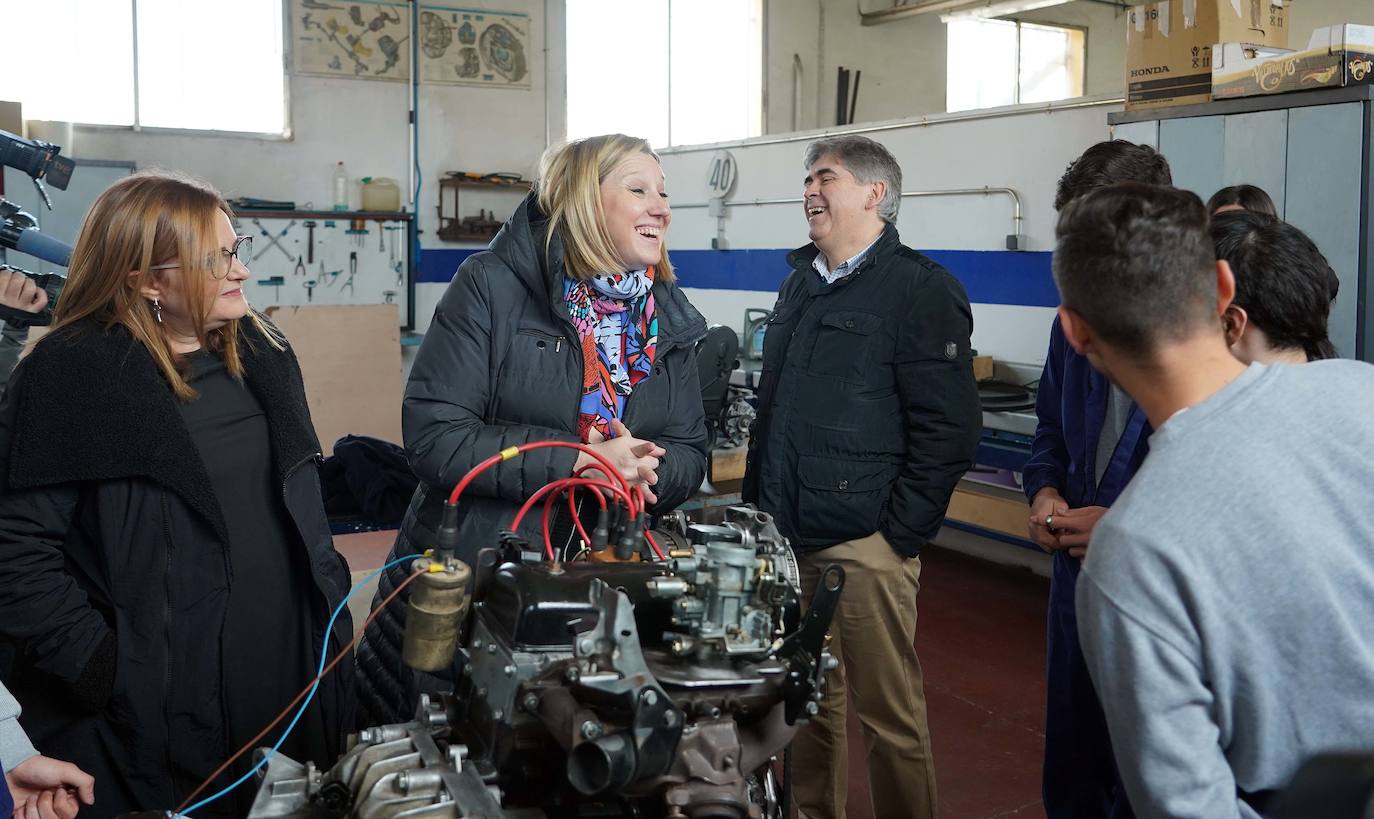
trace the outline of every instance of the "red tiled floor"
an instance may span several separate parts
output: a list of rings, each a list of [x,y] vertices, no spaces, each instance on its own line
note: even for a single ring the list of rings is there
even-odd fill
[[[1044,620],[1049,581],[1025,570],[1000,566],[934,547],[923,554],[917,644],[922,665],[935,758],[941,817],[948,819],[1043,816],[1040,794],[1040,770],[1044,738]],[[848,819],[874,819],[869,802],[864,764],[858,754],[850,754]],[[849,748],[863,748],[860,725],[850,709]]]

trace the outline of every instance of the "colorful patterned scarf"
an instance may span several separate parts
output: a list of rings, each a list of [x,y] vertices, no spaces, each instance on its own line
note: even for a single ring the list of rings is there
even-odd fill
[[[646,270],[615,274],[599,274],[588,280],[565,279],[564,296],[568,312],[578,332],[584,362],[583,393],[579,408],[578,433],[582,442],[589,442],[592,428],[608,439],[614,437],[610,428],[611,420],[621,418],[625,400],[637,384],[651,375],[657,346],[658,326],[654,299],[651,290],[655,272],[651,267]]]

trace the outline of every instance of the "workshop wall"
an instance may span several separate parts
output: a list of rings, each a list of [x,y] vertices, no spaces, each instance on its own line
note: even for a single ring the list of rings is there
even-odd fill
[[[801,129],[834,126],[838,67],[863,71],[854,120],[859,124],[945,111],[947,32],[939,14],[916,15],[864,27],[853,0],[771,0],[767,31],[768,93],[765,133],[773,134],[791,131],[795,120]],[[1028,21],[1083,27],[1088,30],[1086,92],[1089,96],[1123,89],[1125,33],[1119,10],[1092,0],[1084,0],[1016,16]],[[801,62],[801,73],[796,73],[794,55]],[[865,7],[878,8],[878,3],[865,3]],[[802,93],[796,98],[799,77]]]
[[[976,346],[1000,359],[1035,364],[1042,359],[1054,299],[1047,258],[1052,242],[1051,191],[1065,164],[1089,144],[1106,137],[1106,106],[945,122],[939,117],[877,134],[903,161],[907,190],[999,186],[1013,187],[1022,195],[1029,252],[1006,252],[1004,236],[1012,231],[1010,203],[1004,196],[905,200],[899,225],[907,243],[933,252],[962,279],[976,304]],[[328,204],[333,163],[342,158],[353,178],[369,175],[407,180],[407,84],[292,76],[289,81],[291,137],[278,140],[103,128],[79,128],[80,157],[136,161],[140,167],[174,167],[206,178],[229,194]],[[936,114],[944,109],[945,27],[937,15],[912,17],[876,26],[861,26],[853,0],[773,0],[767,24],[767,131],[772,134],[832,125],[836,66],[864,70],[856,118],[860,123]],[[532,14],[530,90],[421,85],[420,96],[422,186],[419,207],[422,247],[416,297],[417,329],[423,331],[454,269],[481,245],[444,243],[436,237],[437,178],[446,170],[512,171],[530,176],[548,140],[563,132],[562,0],[503,0],[500,6]],[[804,223],[795,206],[731,207],[724,231],[731,250],[710,251],[717,224],[704,209],[680,206],[704,201],[707,151],[667,151],[663,158],[677,210],[670,244],[690,294],[712,321],[740,328],[745,307],[769,307],[785,271],[784,251],[805,242]],[[1124,35],[1118,12],[1105,4],[1084,0],[1023,15],[1027,19],[1088,27],[1088,93],[1120,94]],[[742,169],[734,200],[799,195],[803,141],[732,148]],[[1294,0],[1293,30],[1303,35],[1316,25],[1369,18],[1368,0]],[[503,219],[520,199],[515,191],[464,189],[463,214],[485,207]],[[793,53],[802,59],[801,94],[794,94]],[[206,93],[252,93],[252,89],[207,89]]]
[[[332,202],[332,175],[336,161],[344,160],[353,185],[352,205],[359,206],[356,180],[364,175],[396,178],[404,193],[408,176],[408,83],[289,76],[290,138],[280,139],[91,127],[78,128],[78,154],[81,158],[135,161],[139,168],[173,168],[205,178],[230,197],[244,196],[293,201],[328,209]],[[419,92],[421,189],[418,206],[422,247],[458,247],[437,240],[438,178],[447,170],[511,171],[531,177],[552,128],[562,131],[561,100],[556,115],[546,109],[546,63],[560,67],[553,82],[561,87],[562,35],[547,36],[549,25],[561,26],[561,2],[538,0],[503,0],[490,6],[531,14],[530,89],[509,89],[421,84]],[[483,207],[505,218],[519,198],[509,191],[463,191],[463,215]],[[443,287],[430,284],[417,286],[417,327],[426,327]],[[252,88],[204,89],[229,101]]]
[[[1055,186],[1066,165],[1089,145],[1108,137],[1107,114],[1120,108],[1113,103],[1044,112],[1007,109],[982,119],[934,120],[867,134],[890,148],[903,167],[905,191],[1009,186],[1021,196],[1026,251],[1006,251],[1006,236],[1014,231],[1012,200],[1001,194],[904,199],[897,223],[904,242],[929,253],[960,279],[975,305],[975,347],[1003,361],[1042,364],[1057,297],[1049,267],[1055,215],[1052,206]],[[771,308],[777,287],[789,271],[784,260],[787,251],[808,241],[801,204],[726,207],[724,234],[730,250],[710,250],[719,225],[705,207],[691,207],[705,202],[711,150],[689,149],[665,151],[662,159],[675,206],[670,242],[674,263],[688,294],[710,322],[742,329],[744,308]],[[738,178],[730,202],[800,196],[806,139],[770,144],[741,144],[728,148],[738,164]]]
[[[799,129],[835,126],[837,67],[863,71],[854,122],[866,123],[945,111],[947,29],[939,14],[914,15],[871,26],[862,26],[855,0],[770,0],[767,27],[767,104],[764,133],[777,134]],[[1085,28],[1087,32],[1085,94],[1122,94],[1124,87],[1125,28],[1123,12],[1104,1],[1081,0],[1012,16],[1017,19]],[[1374,7],[1369,0],[1290,0],[1292,47],[1301,49],[1314,28],[1342,22],[1374,23]],[[876,0],[863,0],[862,7],[876,10],[884,5]],[[800,75],[795,72],[793,55],[801,61]],[[799,75],[801,92],[796,93]]]

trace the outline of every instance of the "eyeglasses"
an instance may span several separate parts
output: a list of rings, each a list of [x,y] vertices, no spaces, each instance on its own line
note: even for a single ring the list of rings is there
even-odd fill
[[[252,244],[252,236],[236,236],[236,238],[230,249],[221,248],[220,252],[224,258],[225,263],[221,272],[213,262],[210,265],[213,275],[218,279],[226,278],[232,266],[232,259],[237,258],[245,267],[251,258]],[[168,263],[150,266],[150,270],[172,269],[181,267],[181,263]]]

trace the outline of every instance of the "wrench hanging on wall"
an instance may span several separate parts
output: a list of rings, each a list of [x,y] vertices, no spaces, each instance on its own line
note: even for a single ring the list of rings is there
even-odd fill
[[[280,243],[280,239],[285,237],[291,228],[297,223],[293,218],[281,231],[278,235],[274,236],[263,226],[258,217],[252,219],[253,224],[259,228],[263,236],[267,237],[269,244],[253,256],[253,261],[255,261],[273,247],[279,249],[289,260],[294,262],[296,257]]]

